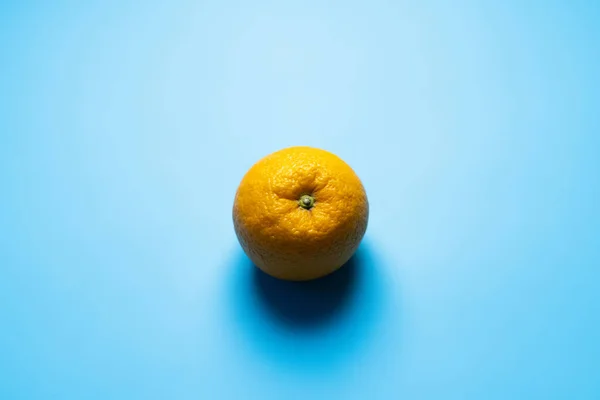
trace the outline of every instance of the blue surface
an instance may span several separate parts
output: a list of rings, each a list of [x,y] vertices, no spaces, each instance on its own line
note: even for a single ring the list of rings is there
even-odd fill
[[[597,1],[377,1],[373,2],[31,1],[2,1],[0,9],[0,399],[596,399],[600,397],[600,6]],[[326,148],[346,160],[365,182],[372,209],[366,240],[351,265],[323,281],[301,286],[274,281],[254,271],[237,244],[230,217],[235,189],[246,170],[261,157],[280,148],[300,144]]]

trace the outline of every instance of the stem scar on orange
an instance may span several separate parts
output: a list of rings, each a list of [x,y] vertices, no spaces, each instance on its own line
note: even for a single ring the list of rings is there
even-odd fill
[[[241,181],[234,200],[233,213],[234,228],[242,248],[255,265],[266,273],[277,278],[298,281],[315,279],[331,273],[347,262],[359,246],[367,227],[369,208],[365,189],[355,172],[342,160],[331,152],[309,147],[291,147],[266,156],[251,167]]]

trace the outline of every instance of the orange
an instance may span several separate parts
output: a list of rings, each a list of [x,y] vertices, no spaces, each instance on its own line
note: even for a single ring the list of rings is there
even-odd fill
[[[347,262],[356,250],[366,231],[369,208],[365,190],[358,176],[342,159],[327,151],[309,147],[290,147],[276,152],[261,159],[244,176],[236,193],[233,209],[233,218],[235,230],[240,243],[247,255],[257,267],[266,273],[277,278],[298,281],[315,279],[333,272]]]

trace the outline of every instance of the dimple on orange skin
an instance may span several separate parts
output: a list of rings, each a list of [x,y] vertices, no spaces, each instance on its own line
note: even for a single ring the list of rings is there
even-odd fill
[[[234,201],[233,216],[235,231],[244,250],[257,267],[275,277],[288,280],[310,280],[329,274],[347,262],[356,250],[365,233],[368,219],[368,202],[365,190],[358,176],[345,162],[335,155],[326,151],[309,147],[291,147],[274,153],[260,160],[246,174],[240,184]],[[300,204],[305,198],[306,204]]]

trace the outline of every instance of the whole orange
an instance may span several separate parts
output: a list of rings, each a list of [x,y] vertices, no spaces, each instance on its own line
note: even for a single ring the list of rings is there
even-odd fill
[[[365,189],[355,172],[342,160],[331,152],[309,147],[290,147],[276,152],[261,159],[243,177],[236,194],[233,209],[233,218],[236,234],[245,252],[257,267],[266,273],[280,279],[301,281],[315,279],[333,272],[349,260],[358,247],[366,231],[369,208]]]

